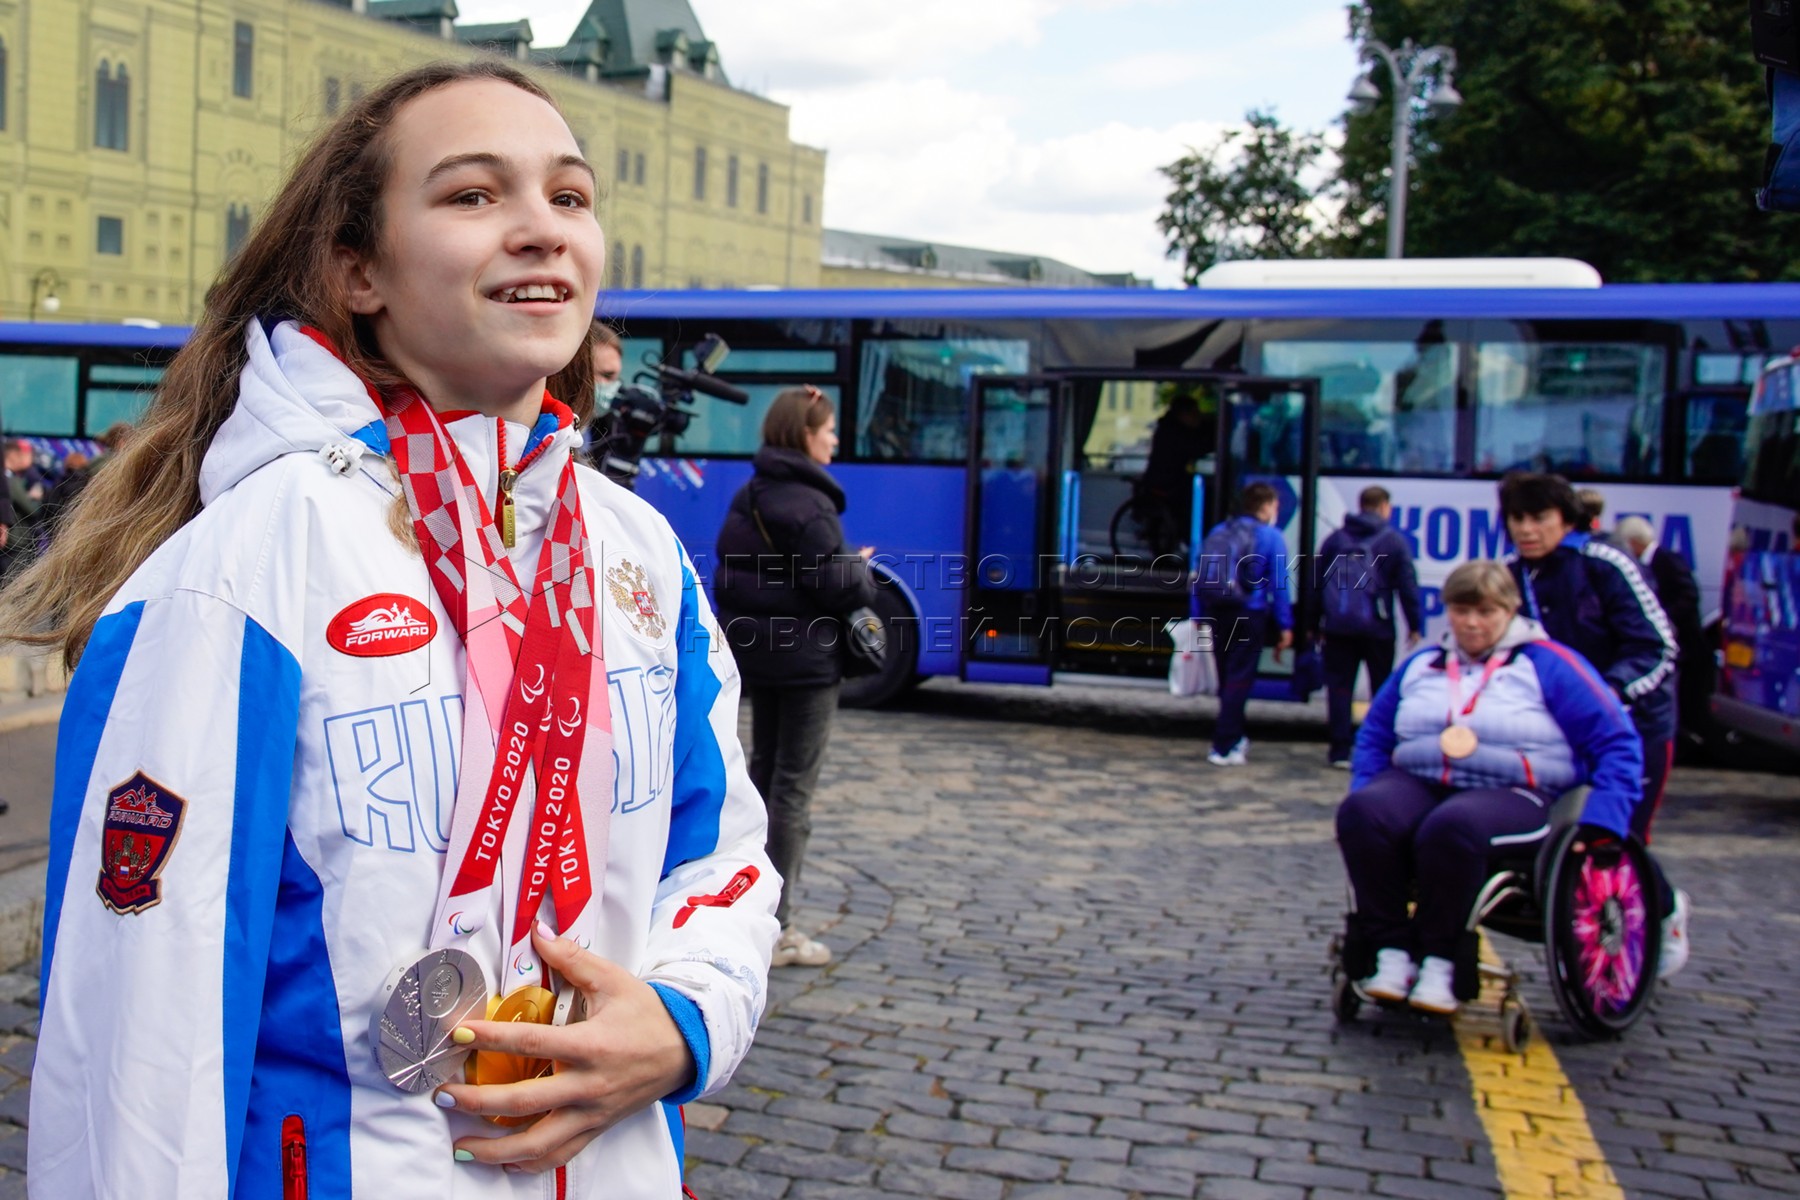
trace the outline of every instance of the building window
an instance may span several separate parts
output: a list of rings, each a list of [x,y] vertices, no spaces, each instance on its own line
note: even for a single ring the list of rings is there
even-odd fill
[[[627,261],[625,244],[621,241],[617,241],[613,245],[611,253],[610,270],[611,286],[615,288],[621,288],[625,286]]]
[[[233,94],[240,98],[251,98],[254,91],[254,35],[253,26],[247,22],[238,21],[234,27]]]
[[[803,195],[802,216],[802,223],[808,225],[812,224],[813,218],[813,198],[810,192]]]
[[[101,254],[118,255],[123,254],[123,223],[121,218],[102,216],[97,219],[96,251]]]
[[[634,158],[633,182],[641,187],[645,182],[645,154],[637,153]]]
[[[634,246],[631,256],[630,286],[634,289],[641,289],[644,285],[644,253],[643,248],[641,244]]]
[[[248,237],[251,227],[251,215],[249,206],[232,204],[228,209],[226,232],[226,258],[234,257]]]
[[[694,176],[693,197],[697,200],[704,200],[706,196],[706,180],[707,152],[705,147],[696,147],[694,162]]]
[[[359,102],[363,97],[365,93],[365,89],[363,84],[359,82],[352,82],[349,87],[349,99],[352,104]]]
[[[738,201],[738,186],[739,160],[737,155],[733,154],[728,157],[727,172],[727,191],[726,195],[727,205],[733,208],[737,207]]]
[[[119,64],[116,71],[104,59],[97,69],[94,94],[96,147],[124,151],[129,149],[128,117],[129,105],[129,78],[125,64]]]
[[[0,38],[0,130],[5,130],[7,122],[6,102],[8,78],[8,65],[7,50],[4,40]]]
[[[758,165],[756,192],[756,211],[760,214],[767,214],[768,210],[769,188],[769,166],[764,163]]]
[[[326,116],[336,116],[341,106],[341,89],[340,80],[336,77],[327,77],[324,86],[324,101]]]
[[[622,185],[629,182],[630,152],[621,148],[617,153],[615,177],[618,184]]]

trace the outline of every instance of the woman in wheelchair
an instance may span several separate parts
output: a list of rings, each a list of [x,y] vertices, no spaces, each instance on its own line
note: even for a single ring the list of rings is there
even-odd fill
[[[1337,837],[1351,883],[1361,933],[1376,950],[1374,973],[1355,986],[1362,995],[1438,1014],[1455,1013],[1454,960],[1494,857],[1539,846],[1550,834],[1550,808],[1561,793],[1586,782],[1591,788],[1580,820],[1626,838],[1641,789],[1642,744],[1617,698],[1582,656],[1548,637],[1539,623],[1518,614],[1521,597],[1505,565],[1478,559],[1453,570],[1443,589],[1451,628],[1438,647],[1416,652],[1391,676],[1370,707],[1354,749],[1351,790],[1337,812]]]

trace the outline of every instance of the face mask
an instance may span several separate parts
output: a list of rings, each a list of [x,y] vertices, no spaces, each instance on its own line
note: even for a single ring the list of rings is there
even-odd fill
[[[597,403],[609,404],[617,395],[621,389],[622,380],[612,380],[598,383],[595,390]]]

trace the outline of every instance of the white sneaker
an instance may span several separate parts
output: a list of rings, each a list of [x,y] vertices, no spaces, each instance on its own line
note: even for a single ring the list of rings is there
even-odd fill
[[[1406,1000],[1415,982],[1417,971],[1410,954],[1404,949],[1384,948],[1377,951],[1377,966],[1375,974],[1359,982],[1358,987],[1363,994],[1373,999],[1397,1002]]]
[[[1449,960],[1434,956],[1427,956],[1422,963],[1418,979],[1407,999],[1413,1008],[1440,1015],[1454,1014],[1460,1006],[1453,992],[1454,964]]]
[[[832,953],[827,946],[810,938],[795,927],[790,926],[783,930],[773,953],[771,966],[776,967],[795,965],[814,967],[825,965],[831,961]]]
[[[1690,905],[1688,893],[1676,888],[1674,908],[1671,914],[1663,920],[1662,944],[1658,970],[1658,980],[1665,980],[1679,972],[1687,963],[1690,951],[1688,928]]]
[[[1240,738],[1236,744],[1228,751],[1221,753],[1215,750],[1209,753],[1208,758],[1209,763],[1216,766],[1239,766],[1246,765],[1248,738]]]

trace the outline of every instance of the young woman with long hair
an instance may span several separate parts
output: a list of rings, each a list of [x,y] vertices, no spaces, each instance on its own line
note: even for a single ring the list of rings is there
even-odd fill
[[[744,1054],[760,1015],[780,885],[764,854],[765,818],[734,735],[738,680],[686,554],[663,518],[571,457],[592,401],[588,328],[605,261],[593,172],[546,92],[507,65],[483,63],[415,69],[370,92],[318,138],[209,295],[204,314],[133,437],[74,505],[47,554],[0,595],[0,636],[60,651],[75,670],[62,719],[53,814],[28,1177],[33,1195],[375,1195],[395,1187],[434,1197],[671,1197],[681,1193],[680,1101],[720,1086]]]
[[[846,495],[827,470],[838,445],[835,410],[829,398],[816,388],[791,388],[777,395],[766,414],[753,477],[733,498],[716,543],[720,566],[714,585],[729,645],[737,660],[752,707],[751,776],[768,810],[768,852],[784,880],[777,915],[784,929],[773,953],[773,966],[822,966],[831,960],[830,948],[805,933],[793,919],[795,894],[811,830],[810,803],[823,763],[842,680],[843,616],[876,600],[875,585],[867,564],[872,548],[853,551],[846,542],[840,518]]]

